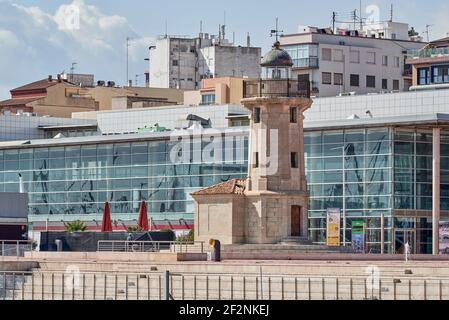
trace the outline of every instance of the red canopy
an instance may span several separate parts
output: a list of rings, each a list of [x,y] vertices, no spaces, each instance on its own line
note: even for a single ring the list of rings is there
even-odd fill
[[[105,203],[102,225],[101,231],[104,232],[111,232],[113,231],[111,217],[110,211],[110,207],[108,202]]]
[[[138,226],[144,231],[149,231],[148,217],[147,212],[147,207],[145,201],[142,201],[141,204],[139,214],[138,222]]]

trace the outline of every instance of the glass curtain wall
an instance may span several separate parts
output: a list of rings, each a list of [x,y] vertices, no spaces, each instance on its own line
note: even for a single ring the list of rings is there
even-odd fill
[[[305,133],[305,148],[306,170],[310,195],[309,208],[309,234],[314,243],[321,244],[326,244],[326,209],[331,208],[338,208],[342,210],[341,233],[342,244],[345,235],[347,245],[351,245],[351,231],[352,221],[364,221],[367,228],[367,237],[368,251],[374,253],[380,252],[381,230],[381,215],[384,214],[385,220],[385,247],[386,253],[391,246],[392,230],[392,149],[392,131],[387,128],[373,129],[346,130],[332,131],[313,131]]]
[[[203,152],[210,143],[192,140],[188,144],[191,154],[190,161],[179,163],[171,163],[170,152],[176,143],[168,140],[119,143],[100,143],[89,145],[66,146],[43,148],[27,148],[11,150],[0,150],[0,192],[19,192],[19,172],[24,177],[25,189],[29,194],[30,221],[55,221],[80,219],[84,220],[101,219],[105,200],[109,201],[114,219],[131,220],[136,219],[141,200],[147,200],[149,214],[156,220],[177,220],[182,218],[192,220],[194,212],[194,204],[190,193],[204,187],[236,178],[247,178],[247,159],[248,141],[245,135],[235,137],[231,143],[223,141],[212,153],[224,155],[220,157],[212,156],[210,161],[194,155]]]
[[[430,212],[432,209],[432,157],[433,153],[432,140],[433,136],[431,131],[419,130],[396,130],[394,137],[394,157],[395,175],[394,208],[397,210],[415,210],[419,212],[425,211]],[[417,253],[432,253],[432,226],[430,217],[408,217],[395,219],[395,229],[400,235],[400,230],[414,230],[415,249]],[[449,132],[442,132],[441,139],[441,211],[449,211]]]

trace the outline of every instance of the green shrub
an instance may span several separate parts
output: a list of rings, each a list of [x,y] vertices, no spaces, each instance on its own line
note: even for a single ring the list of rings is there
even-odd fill
[[[140,228],[142,227],[136,226],[130,226],[127,228],[127,232],[130,233],[137,233],[142,232],[144,231]]]
[[[65,230],[68,232],[85,232],[87,229],[87,225],[83,222],[79,220],[77,220],[75,221],[66,223],[65,226]]]
[[[183,236],[179,236],[177,239],[177,241],[186,242],[194,242],[194,231],[195,230],[191,229],[188,234]]]

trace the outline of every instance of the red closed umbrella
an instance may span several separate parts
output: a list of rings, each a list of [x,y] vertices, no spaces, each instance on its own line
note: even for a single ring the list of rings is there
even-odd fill
[[[147,212],[147,207],[145,201],[142,201],[141,204],[139,214],[138,222],[138,226],[144,231],[149,231],[148,217]]]
[[[102,225],[101,231],[104,232],[112,232],[113,230],[112,224],[110,211],[110,207],[108,202],[105,203]]]

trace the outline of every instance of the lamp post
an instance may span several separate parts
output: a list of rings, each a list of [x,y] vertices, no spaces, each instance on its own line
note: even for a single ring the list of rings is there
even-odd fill
[[[344,144],[343,146],[331,149],[332,151],[335,150],[342,150],[342,163],[343,163],[342,167],[343,181],[342,180],[343,186],[342,185],[343,191],[342,189],[343,200],[342,210],[343,216],[343,246],[346,246],[346,187],[345,189],[346,185],[345,164],[345,156],[346,156],[345,152],[346,148]]]

